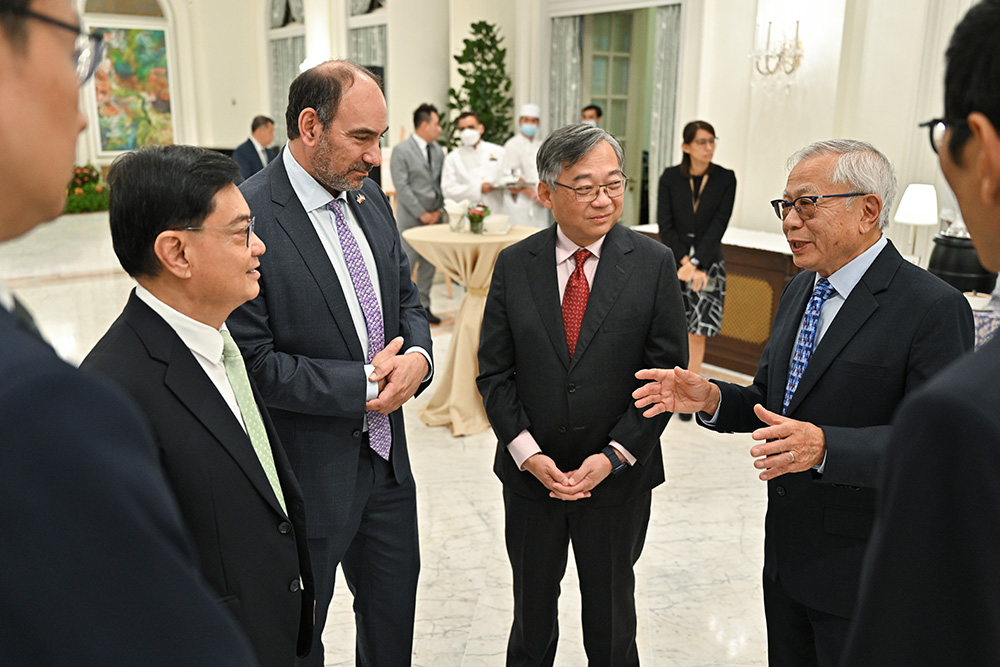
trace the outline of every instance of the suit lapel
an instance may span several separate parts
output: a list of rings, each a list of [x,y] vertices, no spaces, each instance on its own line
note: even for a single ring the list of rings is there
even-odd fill
[[[279,514],[283,513],[248,436],[217,389],[193,355],[169,325],[136,296],[133,292],[123,313],[126,321],[143,343],[151,357],[165,364],[164,385],[206,429],[229,454],[261,495]],[[259,409],[264,410],[257,396]],[[269,430],[269,437],[275,437]]]
[[[278,172],[272,182],[272,202],[281,208],[276,213],[276,219],[296,248],[302,258],[305,268],[309,271],[323,295],[335,325],[348,346],[355,361],[364,361],[364,353],[353,324],[353,319],[337,274],[323,245],[300,201],[292,188],[282,161],[278,161],[274,166]],[[353,291],[353,284],[345,287]]]
[[[890,242],[877,257],[847,298],[812,354],[787,411],[790,415],[807,395],[850,341],[876,311],[879,305],[876,294],[886,290],[902,259]]]
[[[556,228],[553,226],[545,232],[529,238],[537,240],[528,251],[530,255],[526,269],[530,290],[541,322],[560,360],[568,370],[570,363],[569,353],[561,312],[561,296],[559,292],[555,261]]]
[[[600,258],[582,322],[574,356],[570,365],[571,369],[580,359],[610,310],[617,300],[628,281],[634,268],[626,256],[633,251],[633,246],[626,232],[616,224],[607,234],[602,246]]]

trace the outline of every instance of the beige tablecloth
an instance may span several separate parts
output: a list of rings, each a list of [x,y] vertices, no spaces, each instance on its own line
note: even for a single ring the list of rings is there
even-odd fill
[[[432,396],[419,412],[420,419],[429,426],[447,425],[455,436],[469,435],[485,431],[490,427],[475,380],[478,374],[477,356],[483,312],[496,258],[502,249],[539,231],[533,227],[515,226],[505,235],[459,233],[451,231],[447,225],[434,225],[407,229],[401,234],[420,254],[467,290],[455,319],[451,345],[445,363],[436,370]]]

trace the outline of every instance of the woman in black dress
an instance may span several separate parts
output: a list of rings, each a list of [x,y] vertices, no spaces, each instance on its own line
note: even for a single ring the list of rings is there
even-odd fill
[[[733,171],[712,163],[717,138],[713,126],[703,121],[692,121],[683,128],[682,163],[666,169],[660,177],[657,214],[660,238],[672,251],[678,263],[678,275],[686,307],[689,347],[689,370],[698,373],[705,355],[706,337],[718,335],[721,327],[726,276],[721,247],[721,239],[728,225],[734,204],[736,179]]]

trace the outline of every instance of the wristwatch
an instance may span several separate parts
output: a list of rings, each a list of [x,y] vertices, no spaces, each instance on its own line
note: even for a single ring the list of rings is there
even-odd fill
[[[627,462],[620,459],[616,450],[610,445],[603,447],[602,452],[609,460],[612,466],[611,476],[617,476],[630,467]]]

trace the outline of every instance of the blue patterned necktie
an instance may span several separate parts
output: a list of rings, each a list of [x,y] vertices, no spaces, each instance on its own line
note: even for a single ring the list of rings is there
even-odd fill
[[[782,414],[785,414],[807,366],[813,350],[815,338],[817,331],[820,313],[823,303],[836,292],[832,286],[826,278],[820,278],[817,282],[804,314],[792,357],[783,400]]]
[[[334,214],[338,236],[354,289],[363,313],[369,342],[369,347],[365,362],[370,363],[375,355],[385,347],[385,338],[383,318],[368,271],[356,240],[349,227],[339,199],[333,199],[327,206]],[[391,426],[388,416],[374,411],[366,411],[370,446],[381,458],[388,461],[391,444]]]

